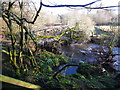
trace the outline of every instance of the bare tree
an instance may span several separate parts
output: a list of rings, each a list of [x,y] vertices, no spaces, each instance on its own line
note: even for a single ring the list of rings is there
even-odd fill
[[[71,12],[66,14],[62,17],[62,21],[64,25],[65,24],[69,26],[69,27],[73,27],[77,26],[76,29],[78,31],[82,31],[86,34],[84,35],[86,39],[87,37],[87,39],[91,36],[93,31],[94,31],[94,25],[95,23],[94,22],[88,15],[82,14],[79,13],[74,11],[75,12]]]
[[[97,23],[95,24],[100,24],[98,25],[103,24],[108,24],[112,23],[112,17],[113,19],[115,15],[114,14],[111,10],[106,10],[102,9],[104,10],[97,10],[97,12],[90,17]]]
[[[54,8],[65,7],[82,7],[88,9],[100,9],[107,8],[120,7],[120,6],[115,6],[99,7],[89,7],[89,5],[91,5],[101,0],[97,0],[84,5],[49,5],[43,4],[42,0],[40,2],[39,8],[34,10],[36,10],[35,14],[34,12],[33,14],[34,9],[32,12],[31,8],[30,10],[29,3],[27,3],[23,0],[12,0],[14,1],[2,2],[2,18],[5,22],[6,24],[9,29],[11,42],[11,47],[8,48],[8,52],[7,53],[9,54],[9,58],[15,71],[17,75],[19,75],[21,71],[19,70],[23,70],[23,73],[25,69],[27,69],[26,65],[24,63],[25,59],[23,57],[27,56],[28,52],[30,55],[29,54],[27,58],[29,58],[32,66],[33,66],[33,68],[38,66],[34,57],[35,53],[37,50],[37,43],[35,38],[32,33],[31,35],[30,28],[27,27],[28,24],[35,24],[35,23],[38,18],[40,12],[43,6],[44,7],[50,7]],[[19,33],[20,38],[19,39],[17,44],[17,38],[13,33],[15,29],[14,30],[13,25],[14,23],[19,26]],[[32,50],[29,48],[27,48],[30,44],[27,43],[30,41],[31,41],[31,39],[35,46],[35,48],[36,49]],[[89,17],[86,18],[89,20],[88,27],[91,22],[91,21]],[[27,50],[24,49],[26,48],[28,49],[28,51],[26,55],[24,55],[24,52],[27,51]],[[79,21],[83,19],[83,22],[85,17],[79,17],[82,19],[78,19]],[[51,18],[47,18],[50,24],[51,22]],[[16,46],[17,45],[19,46],[19,51]],[[69,22],[70,25],[72,25],[72,24],[73,23]],[[84,24],[80,23],[81,25],[80,27]],[[76,23],[75,21],[73,25],[74,25]],[[19,57],[18,61],[17,58],[17,57]],[[86,23],[85,21],[84,25]],[[5,50],[4,52],[6,52]],[[31,15],[32,14],[34,15]],[[28,18],[29,17],[31,18]]]

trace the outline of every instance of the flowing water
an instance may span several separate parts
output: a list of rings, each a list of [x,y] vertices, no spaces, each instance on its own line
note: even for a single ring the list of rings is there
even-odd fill
[[[72,63],[77,64],[80,62],[83,62],[84,64],[84,62],[92,64],[96,64],[101,61],[102,61],[102,60],[101,56],[107,54],[109,50],[108,50],[107,46],[103,46],[95,44],[89,43],[91,44],[82,44],[84,45],[80,44],[71,44],[70,46],[66,46],[62,47],[62,53],[66,56],[72,60],[71,64]],[[115,61],[112,65],[114,69],[118,70],[120,73],[120,55],[116,55],[115,57],[114,55],[113,61]],[[76,73],[77,73],[76,71],[77,67],[73,66],[69,67],[63,72],[65,75]],[[114,54],[120,54],[120,47],[113,47],[112,52]],[[64,66],[59,67],[61,68]]]

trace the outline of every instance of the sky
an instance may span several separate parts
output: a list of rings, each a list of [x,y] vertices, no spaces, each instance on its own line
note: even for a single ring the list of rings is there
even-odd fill
[[[42,0],[43,3],[49,5],[70,5],[68,4],[73,5],[80,5],[89,3],[94,1],[96,0]],[[71,9],[66,7],[56,8],[50,8],[42,7],[42,10],[45,11],[50,12],[54,14],[64,14],[68,12],[75,11],[75,9]],[[99,1],[95,3],[92,5],[91,6],[95,7],[100,5],[102,2],[102,6],[113,6],[118,5],[118,3],[120,0],[102,0],[100,1]],[[39,7],[40,3],[39,4],[40,0],[31,0],[35,3],[36,7]],[[88,12],[88,10],[78,10],[78,12],[84,13]],[[118,9],[116,8],[111,8],[116,10],[115,13],[119,12],[118,11]],[[4,1],[14,1],[12,0],[1,0]],[[96,10],[92,10],[93,12]],[[26,1],[28,0],[23,0]]]
[[[75,5],[80,5],[89,3],[94,1],[96,0],[42,0],[43,3],[49,5],[68,5],[66,4]],[[74,9],[67,8],[67,7],[53,8],[43,7],[42,10],[44,10],[48,12],[50,12],[54,14],[64,14],[68,12],[74,11]],[[100,1],[99,1],[92,5],[91,6],[95,7],[100,5],[105,6],[113,6],[118,5],[118,3],[120,0],[102,0]],[[38,8],[40,0],[33,0],[33,3],[34,1],[36,5]],[[80,10],[79,8],[78,12],[85,13],[89,10]],[[117,8],[111,8],[116,10],[115,13],[119,12],[118,11]]]

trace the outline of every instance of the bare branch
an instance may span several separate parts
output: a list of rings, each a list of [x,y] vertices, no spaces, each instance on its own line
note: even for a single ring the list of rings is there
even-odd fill
[[[54,74],[53,77],[54,79],[58,80],[57,77],[57,75],[67,68],[67,67],[74,66],[79,66],[75,64],[69,64],[67,65],[66,65],[61,69]]]
[[[37,19],[37,17],[38,17],[42,7],[42,2],[40,2],[40,6],[37,12],[36,13],[35,17],[34,17],[33,21],[29,21],[25,18],[22,18],[22,20],[26,21],[28,23],[34,24]]]
[[[120,5],[116,6],[110,6],[98,7],[86,7],[93,4],[99,1],[100,1],[102,0],[97,0],[95,1],[94,1],[90,3],[83,5],[49,5],[43,4],[41,1],[42,5],[42,6],[47,7],[55,8],[60,7],[83,7],[87,9],[98,9],[111,8],[120,7]]]
[[[102,9],[111,8],[120,7],[120,5],[116,6],[111,6],[99,7],[84,7],[87,9]]]
[[[94,1],[90,3],[83,5],[47,5],[42,3],[42,6],[47,7],[85,7],[93,4],[99,1],[100,1],[102,0],[97,0],[95,1]]]

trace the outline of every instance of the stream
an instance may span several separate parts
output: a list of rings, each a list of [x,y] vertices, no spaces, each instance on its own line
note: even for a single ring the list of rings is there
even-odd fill
[[[97,45],[99,44],[89,43],[80,44],[74,43],[76,44],[71,44],[68,46],[62,46],[62,54],[69,58],[70,60],[71,58],[71,62],[69,63],[78,64],[81,62],[83,63],[86,62],[84,63],[94,64],[98,64],[98,63],[103,61],[103,59],[104,58],[100,57],[105,55],[108,54],[109,50],[107,46]],[[117,56],[114,56],[112,60],[114,61],[111,66],[120,73],[120,55],[115,55]],[[77,73],[76,71],[77,67],[78,66],[70,66],[72,67],[68,67],[65,71],[61,72],[65,75],[67,75]],[[112,54],[120,54],[120,47],[113,47],[112,50]],[[54,41],[54,39],[45,39],[45,41],[50,42]],[[42,39],[41,41],[38,42],[44,44],[43,40]],[[60,70],[62,67],[64,66],[60,66]]]
[[[66,56],[73,61],[70,63],[77,64],[81,62],[84,63],[84,62],[92,64],[96,64],[100,62],[101,61],[103,61],[103,58],[101,58],[101,55],[105,55],[107,54],[109,50],[108,50],[107,46],[103,46],[91,43],[87,44],[82,44],[84,45],[78,44],[70,44],[72,45],[65,47],[67,46],[63,46],[62,49],[62,54]],[[115,62],[113,64],[112,62],[112,67],[117,70],[118,70],[119,74],[120,72],[120,55],[115,55],[117,56],[114,56],[112,60]],[[68,67],[65,71],[61,72],[65,75],[67,75],[77,73],[76,71],[77,67],[73,66],[70,67]],[[112,54],[120,54],[120,47],[113,47],[112,52]],[[60,67],[60,68],[61,69],[63,66]]]

